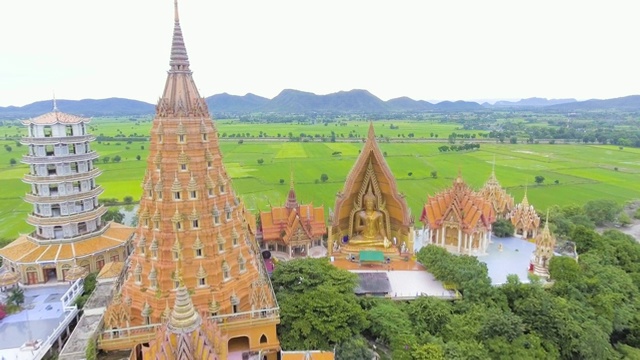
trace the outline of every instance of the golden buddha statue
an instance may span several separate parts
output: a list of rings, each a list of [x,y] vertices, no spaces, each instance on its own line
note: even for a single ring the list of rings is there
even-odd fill
[[[375,206],[376,197],[370,190],[364,197],[364,208],[355,213],[354,224],[354,236],[349,240],[349,244],[354,245],[359,245],[382,246],[386,248],[390,245],[386,235],[385,228],[384,213],[374,208]]]

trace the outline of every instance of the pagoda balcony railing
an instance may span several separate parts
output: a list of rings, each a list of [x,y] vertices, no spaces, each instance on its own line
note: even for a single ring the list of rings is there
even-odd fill
[[[27,183],[39,183],[43,184],[50,183],[58,183],[63,182],[67,180],[72,180],[76,181],[87,180],[94,178],[102,174],[102,170],[98,168],[93,168],[92,170],[85,172],[69,172],[68,174],[58,175],[41,175],[27,174],[23,176],[23,181]]]
[[[80,222],[84,220],[90,220],[98,218],[105,214],[107,212],[107,208],[101,205],[89,211],[78,213],[71,215],[63,215],[47,217],[40,216],[32,213],[28,215],[27,222],[32,225],[37,226],[56,225],[69,223]]]
[[[46,195],[36,195],[31,193],[27,193],[24,198],[26,202],[33,203],[58,203],[67,201],[72,200],[86,199],[93,198],[98,196],[104,191],[102,187],[98,185],[94,188],[88,191],[75,191],[69,194],[60,195],[59,192],[54,194]]]
[[[210,317],[211,320],[217,322],[223,330],[228,330],[240,327],[252,326],[271,323],[275,321],[279,321],[279,308],[269,308],[271,309],[256,310],[231,314],[219,315]],[[108,329],[101,331],[98,342],[102,345],[120,341],[126,344],[132,338],[136,338],[148,341],[152,339],[156,333],[163,325],[162,323],[155,323],[153,324],[114,329]]]
[[[58,154],[43,156],[39,156],[27,155],[23,156],[21,162],[29,164],[45,164],[65,162],[70,162],[86,160],[90,160],[97,159],[99,156],[97,152],[93,150],[89,151],[89,152],[81,154]]]
[[[23,137],[20,142],[25,145],[29,145],[31,144],[35,145],[42,144],[63,144],[78,143],[89,142],[95,140],[95,136],[90,134],[85,135],[72,136],[56,137]]]

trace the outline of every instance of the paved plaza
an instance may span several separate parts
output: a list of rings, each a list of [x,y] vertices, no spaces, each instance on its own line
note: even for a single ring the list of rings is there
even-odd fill
[[[529,264],[535,249],[535,244],[524,239],[515,237],[503,238],[492,237],[492,241],[489,245],[486,255],[478,256],[478,260],[485,263],[487,266],[489,275],[493,285],[500,285],[506,283],[508,275],[513,274],[517,275],[522,283],[529,283],[528,274]],[[502,249],[499,248],[502,244]]]
[[[53,331],[65,317],[62,307],[61,298],[70,286],[66,284],[64,285],[55,285],[24,288],[25,294],[25,302],[23,305],[24,310],[15,314],[9,315],[0,321],[0,354],[7,359],[12,359],[16,356],[10,357],[4,355],[16,354],[22,345],[29,340],[46,340]]]

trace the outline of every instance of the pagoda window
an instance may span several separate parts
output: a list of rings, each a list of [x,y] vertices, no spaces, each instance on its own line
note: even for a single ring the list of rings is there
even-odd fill
[[[201,286],[206,286],[206,278],[199,278],[198,281],[198,285]]]
[[[220,225],[220,219],[219,215],[215,214],[214,215],[214,225]]]
[[[192,229],[199,229],[199,220],[197,219],[193,220],[192,221]]]
[[[155,220],[154,221],[154,228],[155,230],[159,230],[159,221]]]
[[[190,198],[193,199],[197,199],[197,191],[195,190],[191,191],[190,192]]]
[[[177,250],[173,250],[172,253],[173,260],[176,261],[179,259],[179,255]]]
[[[208,134],[204,133],[202,135],[202,141],[208,141]]]
[[[226,211],[225,213],[225,217],[226,221],[230,221],[231,219],[231,211]]]
[[[223,194],[225,193],[225,186],[226,185],[222,184],[219,187],[220,193]]]
[[[244,273],[246,270],[246,262],[245,260],[241,255],[238,259],[239,269],[240,273]]]
[[[58,194],[58,185],[56,184],[53,184],[49,185],[49,194],[52,196],[57,196]]]
[[[235,294],[230,297],[230,301],[232,305],[232,311],[234,314],[239,312],[239,308],[240,302],[237,296],[236,297]]]
[[[45,126],[43,130],[44,130],[44,137],[52,137],[52,130],[51,126]]]
[[[145,326],[146,325],[150,325],[150,316],[145,316],[143,317],[144,321]]]
[[[175,223],[175,226],[176,230],[180,231],[183,230],[182,222],[180,221],[179,221]]]
[[[157,288],[157,279],[151,279],[150,282],[150,288],[155,289]]]
[[[213,197],[214,195],[213,189],[211,188],[209,188],[208,191],[208,195],[209,197]]]
[[[86,222],[80,222],[82,223],[78,223],[78,233],[81,234],[86,233],[87,231],[87,226]]]
[[[161,200],[162,200],[163,196],[162,195],[162,191],[158,191],[157,194],[158,199]]]
[[[176,191],[175,193],[174,191],[174,200],[181,200],[181,196],[180,191]]]
[[[69,144],[68,147],[68,153],[71,154],[76,154],[76,149],[75,144]]]
[[[50,156],[54,155],[55,151],[54,150],[54,146],[52,145],[45,145],[45,154],[46,156]]]
[[[230,268],[227,262],[225,260],[222,265],[223,275],[223,280],[226,281],[230,280]]]
[[[55,164],[48,164],[47,167],[47,173],[49,176],[53,176],[57,175],[57,168]]]
[[[143,225],[148,228],[149,224],[149,220],[148,219],[144,219],[144,221]]]
[[[201,249],[195,249],[195,257],[203,257],[203,250]]]
[[[71,125],[66,125],[65,128],[65,132],[66,136],[73,136],[73,129]]]
[[[210,169],[213,167],[213,162],[211,161],[207,161],[207,168]]]
[[[187,171],[188,169],[187,164],[180,164],[180,170],[183,171]]]
[[[140,246],[139,249],[140,247],[140,251],[141,255],[145,255],[145,252],[146,250],[144,246]]]
[[[152,257],[155,259],[157,259],[158,255],[158,251],[157,248],[153,248],[152,251]]]
[[[185,142],[186,144],[186,136],[182,134],[178,135],[178,143],[184,144]]]
[[[148,190],[148,191],[147,195],[149,199],[152,199],[153,197],[153,192],[152,190]]]
[[[163,136],[162,134],[158,134],[157,139],[158,139],[158,143],[162,143],[163,141]]]
[[[159,171],[161,170],[161,165],[162,164],[158,163],[156,165],[156,170]]]
[[[72,162],[70,165],[70,169],[72,173],[78,173],[78,166],[77,162]]]
[[[136,284],[141,284],[142,282],[142,275],[137,273],[135,275],[135,280]]]
[[[110,261],[113,262],[119,262],[119,254],[112,254],[110,258]]]
[[[225,246],[224,242],[219,242],[218,245],[218,250],[220,253],[224,252],[224,244]]]

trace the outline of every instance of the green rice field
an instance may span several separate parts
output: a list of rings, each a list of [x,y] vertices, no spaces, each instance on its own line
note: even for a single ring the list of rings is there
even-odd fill
[[[449,186],[459,170],[467,183],[477,190],[489,177],[495,158],[495,171],[500,182],[519,202],[527,188],[529,201],[540,211],[552,205],[582,204],[589,200],[605,198],[621,202],[640,197],[640,187],[637,183],[640,175],[640,149],[598,145],[566,144],[512,144],[482,143],[479,151],[440,153],[437,148],[443,143],[428,142],[406,143],[381,141],[380,146],[397,181],[400,192],[404,193],[417,222],[425,199]],[[255,212],[267,209],[269,204],[283,205],[288,191],[290,175],[293,171],[299,202],[324,205],[326,213],[333,207],[336,192],[340,190],[363,145],[361,139],[348,142],[347,133],[354,131],[361,137],[366,136],[367,122],[351,122],[344,125],[242,124],[228,120],[217,121],[219,133],[248,133],[256,139],[247,138],[240,144],[237,139],[220,140],[220,145],[226,167],[236,191],[244,200],[248,208]],[[122,199],[126,196],[139,197],[148,154],[148,142],[135,140],[129,144],[124,139],[93,143],[101,158],[97,166],[104,171],[97,181],[105,190],[102,197]],[[16,145],[15,140],[0,140],[0,239],[9,240],[32,229],[24,220],[31,207],[22,200],[29,187],[20,180],[28,168],[19,161],[27,149]],[[450,132],[480,133],[456,129],[457,125],[426,122],[392,121],[399,129],[389,130],[390,122],[375,122],[376,133],[395,137],[399,134],[414,133],[416,138],[430,138],[432,132],[445,140]],[[142,136],[149,134],[150,120],[94,119],[91,125],[93,134],[107,136],[136,134]],[[345,134],[345,142],[323,142],[318,138],[311,142],[267,141],[258,140],[260,131],[271,136],[305,133],[329,136],[332,132]],[[20,124],[0,127],[0,139],[25,133]],[[121,163],[103,163],[102,157],[122,157]],[[534,179],[539,175],[546,179],[541,185],[535,184]],[[322,173],[329,175],[325,184],[319,180]],[[12,158],[19,162],[14,166],[9,165]],[[432,170],[437,172],[437,179],[431,176]],[[12,147],[10,153],[4,145]],[[264,160],[260,166],[258,159]]]

